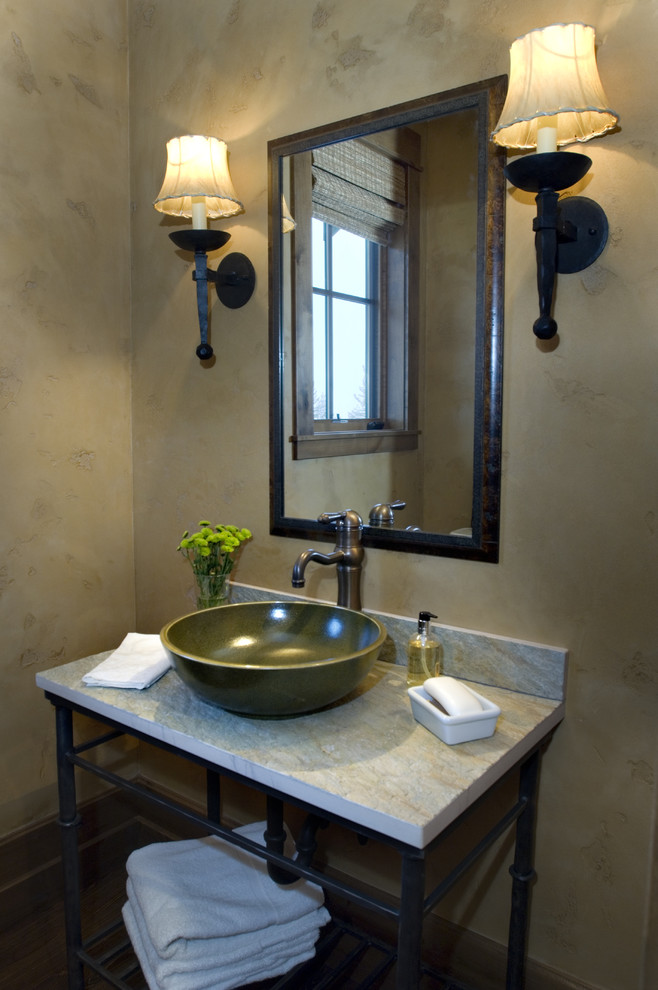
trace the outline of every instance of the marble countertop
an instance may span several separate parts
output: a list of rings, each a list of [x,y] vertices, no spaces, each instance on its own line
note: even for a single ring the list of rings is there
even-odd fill
[[[244,718],[213,707],[196,698],[172,668],[153,686],[143,691],[86,687],[81,677],[110,654],[101,653],[37,674],[36,684],[49,694],[163,742],[257,783],[359,826],[422,849],[555,728],[564,716],[564,701],[473,683],[473,687],[502,709],[493,737],[449,747],[414,720],[406,688],[406,668],[379,661],[356,691],[327,710],[295,718],[269,721]]]

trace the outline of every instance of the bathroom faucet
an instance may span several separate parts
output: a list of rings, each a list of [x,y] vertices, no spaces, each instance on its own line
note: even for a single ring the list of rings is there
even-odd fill
[[[295,562],[292,574],[292,586],[297,589],[305,586],[305,568],[311,560],[325,565],[336,564],[338,586],[337,605],[361,611],[360,581],[364,556],[364,551],[361,545],[362,519],[355,510],[346,510],[338,513],[323,513],[317,518],[320,523],[336,523],[337,535],[336,546],[333,552],[326,554],[313,549],[303,550]]]

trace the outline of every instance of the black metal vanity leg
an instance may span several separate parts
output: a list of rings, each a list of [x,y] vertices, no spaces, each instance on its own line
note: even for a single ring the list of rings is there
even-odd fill
[[[529,907],[531,886],[536,876],[533,863],[537,787],[540,755],[538,750],[520,767],[519,799],[525,802],[525,808],[517,820],[514,864],[510,868],[510,873],[513,879],[512,887],[507,969],[507,990],[523,990],[525,978],[526,946],[529,916]]]
[[[75,780],[75,768],[66,755],[73,749],[73,735],[72,712],[68,708],[56,707],[57,758],[59,805],[59,820],[64,878],[64,895],[68,985],[69,990],[84,990],[84,979],[83,966],[78,954],[81,944],[80,872],[77,828],[80,822],[77,807]]]
[[[402,853],[402,868],[400,914],[398,932],[398,950],[396,974],[396,990],[417,990],[420,984],[421,968],[421,954],[425,889],[425,856],[423,850],[415,850]]]
[[[220,781],[221,781],[220,774],[213,770],[207,768],[206,775],[207,817],[212,822],[219,825],[221,820]]]

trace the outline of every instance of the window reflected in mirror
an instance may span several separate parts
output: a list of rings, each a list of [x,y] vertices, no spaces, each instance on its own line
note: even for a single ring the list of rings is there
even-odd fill
[[[290,201],[297,226],[291,236],[293,263],[291,274],[293,325],[291,345],[294,368],[295,404],[291,439],[293,460],[336,457],[414,449],[418,443],[417,402],[418,269],[416,264],[420,213],[418,189],[421,166],[421,137],[411,129],[397,128],[360,139],[320,147],[290,157]]]
[[[367,419],[377,420],[380,416],[379,397],[381,390],[378,355],[380,350],[380,315],[381,309],[378,276],[379,268],[378,245],[363,237],[312,217],[313,368],[313,416],[316,430],[328,430],[334,422],[355,429],[365,428]]]

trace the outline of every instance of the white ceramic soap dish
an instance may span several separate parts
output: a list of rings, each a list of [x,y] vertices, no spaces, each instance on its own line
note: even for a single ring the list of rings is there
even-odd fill
[[[463,685],[465,689],[472,693],[482,706],[482,710],[474,714],[456,715],[449,715],[442,711],[422,686],[408,688],[413,715],[417,721],[444,742],[450,745],[490,737],[494,733],[497,719],[501,712],[499,707],[470,688]]]

